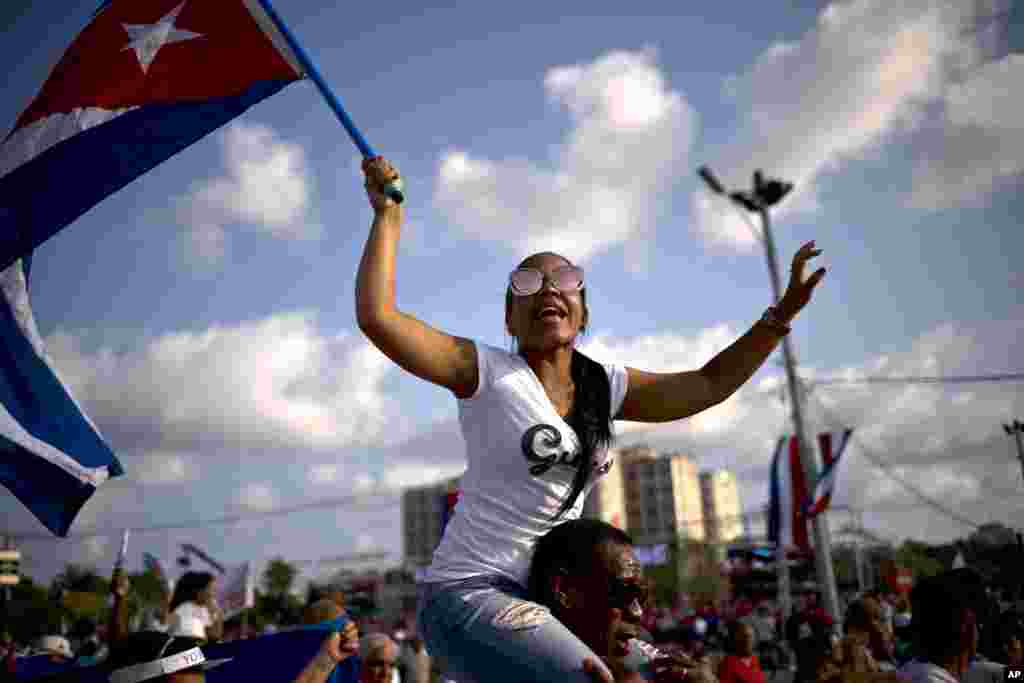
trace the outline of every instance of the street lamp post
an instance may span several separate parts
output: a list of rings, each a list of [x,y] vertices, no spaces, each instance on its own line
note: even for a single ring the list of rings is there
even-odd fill
[[[704,166],[697,171],[711,191],[727,198],[742,209],[759,215],[761,220],[766,257],[773,292],[774,302],[778,303],[782,295],[781,284],[771,226],[770,209],[792,190],[793,184],[775,179],[765,180],[760,170],[753,174],[754,187],[751,192],[727,192],[708,167]],[[808,483],[813,485],[817,477],[817,466],[814,459],[814,453],[806,436],[799,380],[796,371],[796,363],[790,336],[783,336],[782,343],[794,428],[799,445],[801,461]],[[813,521],[817,578],[822,591],[826,610],[836,624],[841,623],[836,585],[832,563],[830,537],[826,515],[818,514]],[[780,572],[780,583],[784,585],[783,614],[788,617],[790,606],[788,566],[785,561],[785,549],[779,552]]]

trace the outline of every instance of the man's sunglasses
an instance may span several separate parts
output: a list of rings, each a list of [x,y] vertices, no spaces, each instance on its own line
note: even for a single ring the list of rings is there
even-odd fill
[[[527,296],[535,294],[543,288],[545,281],[550,281],[558,291],[568,292],[582,290],[584,282],[584,273],[582,268],[567,265],[555,269],[550,276],[540,270],[532,268],[520,268],[513,271],[510,275],[510,286],[513,293],[519,296]]]

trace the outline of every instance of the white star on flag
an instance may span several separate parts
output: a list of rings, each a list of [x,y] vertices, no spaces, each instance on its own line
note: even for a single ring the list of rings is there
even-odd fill
[[[201,34],[175,28],[174,22],[185,4],[185,0],[154,24],[146,24],[138,25],[122,24],[132,40],[123,50],[133,49],[145,74],[159,51],[165,44],[187,41],[201,36]]]

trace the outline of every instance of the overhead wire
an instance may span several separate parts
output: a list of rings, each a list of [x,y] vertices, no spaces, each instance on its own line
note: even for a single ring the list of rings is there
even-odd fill
[[[860,453],[873,465],[880,470],[890,479],[898,484],[927,506],[964,525],[976,529],[982,525],[959,514],[927,495],[894,472],[892,467],[882,458],[874,454],[871,448],[866,445],[856,429],[850,438],[856,441],[859,446]],[[810,394],[825,415],[827,420],[835,427],[848,428],[824,403],[819,397]]]

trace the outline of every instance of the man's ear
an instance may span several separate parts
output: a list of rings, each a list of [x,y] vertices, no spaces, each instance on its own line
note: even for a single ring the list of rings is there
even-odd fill
[[[558,573],[552,576],[551,581],[551,593],[557,606],[562,609],[570,609],[576,605],[575,596],[576,592],[565,574]]]

